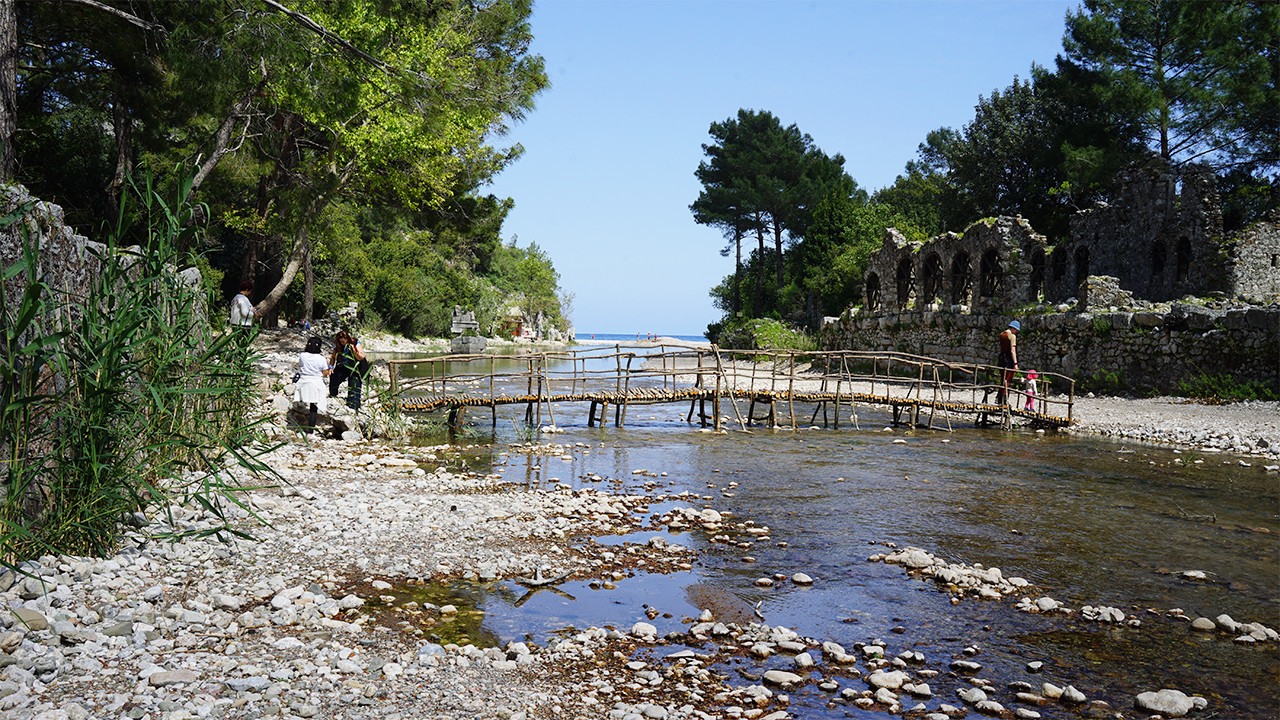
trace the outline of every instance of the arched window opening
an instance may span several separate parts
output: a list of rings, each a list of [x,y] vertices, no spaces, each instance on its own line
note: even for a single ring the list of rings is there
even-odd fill
[[[960,252],[954,258],[951,265],[951,298],[952,304],[960,305],[968,303],[971,291],[971,280],[970,257],[966,252]]]
[[[929,304],[940,302],[943,289],[943,268],[942,261],[937,252],[929,254],[925,259],[923,266],[922,280],[923,288],[923,302]]]
[[[1153,278],[1163,277],[1167,261],[1167,248],[1164,240],[1156,240],[1153,244],[1151,254],[1151,274]]]
[[[993,297],[1001,283],[1002,270],[1000,266],[998,251],[994,249],[989,249],[983,253],[980,263],[979,276],[979,292],[982,297]]]
[[[1065,250],[1057,250],[1051,253],[1051,271],[1052,279],[1055,284],[1059,283],[1066,277],[1068,265],[1068,256]]]
[[[880,292],[880,279],[876,273],[870,273],[866,279],[865,294],[865,307],[870,311],[879,310],[881,305]]]
[[[1089,274],[1089,251],[1087,247],[1081,246],[1075,251],[1075,284],[1077,288],[1084,283]]]
[[[1031,254],[1031,271],[1029,280],[1028,299],[1033,302],[1040,302],[1044,296],[1046,260],[1045,251],[1041,248],[1036,248]]]
[[[1185,236],[1178,239],[1176,250],[1176,280],[1180,282],[1186,280],[1189,274],[1191,263],[1191,247],[1189,239]]]
[[[907,257],[902,259],[897,266],[896,279],[897,298],[899,307],[903,308],[907,307],[914,291],[914,273],[911,258]]]

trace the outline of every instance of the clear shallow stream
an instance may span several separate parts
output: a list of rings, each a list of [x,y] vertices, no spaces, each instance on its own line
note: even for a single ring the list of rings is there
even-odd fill
[[[921,651],[942,674],[930,682],[935,697],[925,704],[961,704],[954,691],[968,684],[946,673],[949,660],[967,646],[978,646],[983,677],[995,681],[998,701],[1013,707],[1007,681],[1067,683],[1135,718],[1134,695],[1166,687],[1206,696],[1211,704],[1201,717],[1280,718],[1280,644],[1238,645],[1228,635],[1196,633],[1163,613],[1181,607],[1189,617],[1227,615],[1280,628],[1280,477],[1255,465],[1241,468],[1234,457],[1076,437],[971,429],[958,423],[956,432],[885,430],[887,414],[860,412],[862,429],[704,433],[684,423],[685,405],[632,408],[625,428],[586,428],[586,408],[556,407],[560,434],[542,436],[542,442],[590,445],[565,461],[556,456],[493,455],[507,480],[521,484],[566,484],[640,493],[644,481],[660,483],[653,493],[696,492],[711,499],[654,504],[651,513],[676,505],[714,508],[770,528],[770,540],[745,549],[710,541],[704,533],[640,533],[633,542],[655,535],[699,549],[703,560],[689,573],[629,577],[612,590],[591,589],[585,582],[562,584],[563,595],[502,583],[496,592],[467,592],[484,613],[481,628],[492,640],[543,639],[564,627],[611,626],[625,628],[645,618],[644,603],[674,617],[653,620],[661,632],[687,628],[679,618],[698,614],[689,586],[728,595],[761,610],[767,623],[847,646],[883,638],[890,657],[906,649]],[[1031,597],[1048,596],[1078,610],[1083,604],[1116,606],[1143,620],[1140,628],[1107,626],[1072,616],[1023,614],[1012,600],[951,602],[931,581],[910,578],[901,567],[866,561],[885,542],[918,546],[949,562],[995,566],[1035,584]],[[827,707],[832,696],[811,685],[792,693],[791,713],[804,718],[883,716],[848,706]],[[800,572],[816,578],[813,587],[757,588],[755,578]],[[739,683],[771,667],[791,669],[785,656],[758,663],[735,661],[728,669]],[[500,418],[495,448],[515,441],[515,424]],[[1060,705],[1036,708],[1045,718],[1077,716]],[[1183,570],[1205,570],[1209,581],[1184,580]],[[1024,670],[1031,659],[1046,663],[1039,675]],[[668,473],[659,479],[631,473],[636,469]]]

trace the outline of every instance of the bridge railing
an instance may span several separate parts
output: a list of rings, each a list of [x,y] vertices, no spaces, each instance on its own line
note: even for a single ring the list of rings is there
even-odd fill
[[[604,397],[611,403],[643,402],[649,398],[698,396],[719,399],[748,398],[787,402],[792,424],[796,425],[795,402],[825,402],[874,398],[895,405],[910,404],[938,409],[1004,413],[1007,406],[1014,415],[1073,419],[1074,379],[1058,373],[1042,372],[1030,412],[1022,373],[1016,373],[1007,390],[1007,401],[1001,403],[1003,368],[981,364],[953,363],[907,353],[854,351],[726,350],[713,346],[691,346],[654,343],[640,345],[598,345],[507,356],[490,354],[446,355],[418,359],[389,361],[392,396],[398,399],[438,400],[491,406],[497,403],[525,402],[540,405],[546,402]]]

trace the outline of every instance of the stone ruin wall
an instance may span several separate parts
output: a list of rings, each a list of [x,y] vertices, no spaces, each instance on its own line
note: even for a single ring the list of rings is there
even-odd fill
[[[1195,168],[1182,172],[1180,193],[1177,178],[1166,172],[1153,169],[1131,170],[1121,177],[1116,201],[1079,212],[1071,219],[1069,240],[1065,243],[1077,281],[1089,275],[1105,275],[1117,278],[1121,287],[1144,299],[1158,302],[1218,292],[1234,295],[1241,294],[1229,284],[1230,243],[1225,242],[1216,179],[1211,171]]]
[[[1197,305],[1176,303],[1168,312],[1115,311],[1054,313],[1022,316],[1018,344],[1020,367],[1063,374],[1081,380],[1115,372],[1122,389],[1135,394],[1176,391],[1178,383],[1204,374],[1230,374],[1238,381],[1261,381],[1280,394],[1280,305],[1214,311]],[[914,353],[957,363],[996,365],[998,348],[997,336],[1007,324],[1010,315],[907,311],[899,313],[846,316],[822,328],[821,347]]]
[[[1180,184],[1166,172],[1139,170],[1123,176],[1117,202],[1079,213],[1072,221],[1070,238],[1053,246],[1024,219],[1003,217],[976,222],[961,235],[949,233],[915,244],[890,229],[883,245],[869,260],[864,279],[864,307],[828,320],[819,337],[826,349],[896,350],[965,363],[996,364],[996,336],[1015,316],[1023,325],[1019,340],[1020,365],[1082,378],[1117,372],[1124,386],[1135,392],[1175,390],[1178,382],[1204,374],[1231,374],[1238,380],[1260,380],[1280,391],[1280,212],[1231,237],[1224,238],[1214,175],[1202,170],[1185,171]],[[1210,309],[1199,303],[1167,302],[1188,296],[1218,296],[1263,306]]]
[[[1257,223],[1245,229],[1233,239],[1228,268],[1228,283],[1237,295],[1260,302],[1274,304],[1280,303],[1280,209],[1270,213],[1264,222]]]
[[[911,243],[895,230],[888,230],[883,246],[870,257],[864,279],[865,308],[870,312],[896,312],[906,310],[950,310],[954,312],[982,312],[1038,302],[1044,293],[1045,268],[1048,246],[1044,236],[1034,232],[1026,219],[1001,217],[974,223],[962,235],[946,233],[923,243]]]
[[[7,215],[20,208],[27,208],[21,220],[6,228],[0,228],[0,266],[7,269],[23,259],[24,243],[32,243],[36,249],[37,275],[43,278],[55,294],[68,294],[78,297],[87,284],[98,263],[89,250],[94,244],[65,224],[62,207],[33,198],[23,186],[9,185],[0,187],[0,212]],[[27,275],[20,274],[4,282],[6,313],[11,317],[20,302]]]

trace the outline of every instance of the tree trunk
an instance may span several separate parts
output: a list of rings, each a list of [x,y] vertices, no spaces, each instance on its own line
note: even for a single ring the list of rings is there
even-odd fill
[[[264,317],[273,313],[276,307],[300,270],[309,259],[310,253],[306,225],[299,225],[293,248],[283,269],[281,279],[262,301],[255,307],[255,312],[258,317]]]
[[[118,78],[112,104],[112,111],[114,138],[116,147],[116,165],[113,177],[106,189],[113,206],[118,207],[130,172],[132,162],[131,131],[131,120],[121,98],[123,88],[118,87]]]
[[[314,272],[310,252],[307,251],[303,266],[304,278],[304,288],[303,311],[302,320],[306,323],[310,323],[313,319],[314,295]]]
[[[741,291],[740,291],[742,263],[742,245],[743,233],[742,228],[735,226],[735,235],[734,242],[736,250],[735,269],[733,281],[733,290],[731,310],[731,318],[736,318],[741,310]]]
[[[16,0],[0,0],[0,183],[13,181],[15,165],[13,138],[16,128],[16,59],[18,43],[17,32]]]
[[[756,230],[758,246],[757,270],[755,274],[755,281],[753,301],[753,318],[760,318],[763,314],[763,278],[767,261],[765,254],[765,248],[764,229],[762,223],[756,223]]]
[[[772,224],[776,254],[775,262],[776,272],[776,283],[779,294],[783,287],[783,258],[782,235],[782,228],[778,217],[772,218]]]
[[[264,68],[264,74],[261,80],[233,103],[223,121],[215,133],[213,145],[207,158],[198,164],[197,171],[192,181],[191,192],[195,192],[214,169],[223,157],[238,148],[244,140],[246,129],[242,129],[235,147],[231,145],[233,131],[238,121],[246,115],[254,98],[263,91],[268,79]]]

